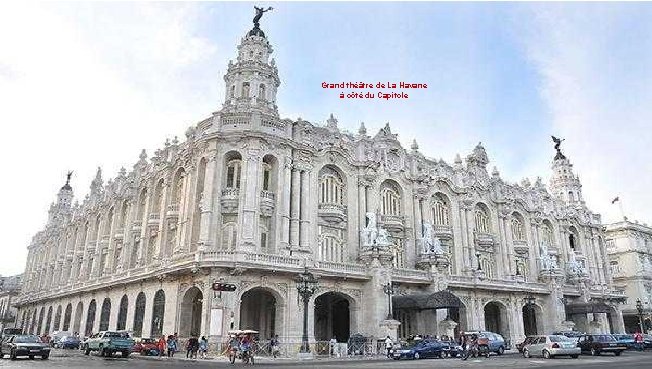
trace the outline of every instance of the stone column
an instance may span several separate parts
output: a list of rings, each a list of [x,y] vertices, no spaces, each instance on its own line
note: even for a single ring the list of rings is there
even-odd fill
[[[366,204],[366,181],[360,180],[359,178],[358,183],[358,230],[362,230],[366,225],[366,211],[367,213]],[[360,232],[357,232],[356,236],[358,248],[359,251],[362,246],[361,241]]]
[[[214,190],[216,159],[216,151],[212,150],[207,155],[206,167],[204,177],[203,191],[200,197],[200,225],[198,246],[198,250],[203,251],[213,248],[216,246],[212,239],[211,222],[214,204],[214,198],[213,196]]]
[[[286,248],[290,248],[290,227],[291,215],[290,211],[292,194],[288,189],[291,190],[292,186],[292,165],[290,157],[286,157],[282,172],[282,176],[280,176],[283,180],[277,191],[277,197],[281,206],[280,210],[281,216],[281,247]]]
[[[473,260],[475,257],[475,248],[472,228],[474,223],[472,214],[473,204],[473,200],[463,200],[461,209],[462,215],[462,238],[464,247],[463,248],[463,258],[464,264],[463,269],[470,273],[474,267]]]
[[[239,240],[241,245],[251,250],[255,249],[256,245],[259,216],[259,203],[260,193],[258,185],[261,165],[261,158],[259,149],[251,149],[247,151],[246,166],[246,176],[242,176],[241,183],[244,181],[244,186],[241,184],[240,199],[241,208],[238,223],[240,230],[240,236]]]
[[[108,330],[117,330],[117,325],[118,315],[120,310],[120,306],[122,295],[118,293],[116,293],[111,296],[109,296],[111,300],[111,309],[109,319],[109,323]]]
[[[299,245],[299,221],[300,199],[300,172],[296,165],[294,165],[291,175],[291,192],[290,235],[290,244],[292,248],[297,248]]]
[[[301,249],[308,249],[310,245],[310,214],[309,210],[310,198],[310,185],[311,175],[310,168],[308,165],[301,173],[301,192],[300,215],[300,239],[299,241]]]
[[[144,338],[158,338],[156,337],[151,337],[152,318],[153,310],[153,303],[154,295],[157,289],[152,289],[144,290],[146,301],[145,307],[145,311],[143,317],[142,334],[140,335]]]

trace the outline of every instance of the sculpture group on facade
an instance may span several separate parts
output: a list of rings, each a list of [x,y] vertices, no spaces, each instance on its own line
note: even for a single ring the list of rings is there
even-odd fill
[[[423,229],[423,248],[422,253],[425,255],[443,255],[444,253],[441,242],[438,238],[434,236],[433,226],[427,222],[422,225]]]
[[[367,226],[362,229],[361,231],[362,247],[387,247],[391,245],[390,236],[388,231],[382,227],[377,224],[376,215],[374,212],[366,212]]]
[[[542,242],[540,246],[540,251],[541,269],[544,270],[555,270],[558,268],[556,258],[550,254],[548,250],[546,245]]]
[[[586,273],[582,264],[576,259],[575,252],[570,252],[569,255],[569,260],[567,264],[567,268],[569,273],[574,276],[580,276],[586,274]]]

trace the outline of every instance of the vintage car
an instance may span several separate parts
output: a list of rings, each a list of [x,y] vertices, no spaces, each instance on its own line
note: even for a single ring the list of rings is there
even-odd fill
[[[121,353],[122,357],[128,357],[131,352],[134,345],[134,340],[130,338],[129,334],[125,332],[106,331],[102,331],[90,337],[84,344],[84,354],[88,355],[93,351],[99,352],[101,356],[111,357],[114,353],[119,352]]]
[[[393,350],[393,359],[397,360],[405,358],[406,359],[411,359],[434,358],[434,357],[441,358],[444,356],[444,346],[441,342],[432,340],[418,340],[410,343],[403,347]]]
[[[589,353],[594,356],[599,355],[604,352],[609,352],[614,353],[615,356],[620,356],[623,351],[627,350],[627,346],[623,343],[618,342],[612,334],[586,334],[578,338],[577,346],[581,349],[582,353]]]
[[[626,345],[628,349],[636,349],[637,347],[633,334],[613,334],[614,338],[620,343]]]
[[[70,349],[79,349],[81,343],[79,338],[74,336],[64,336],[59,339],[55,344],[55,348]]]
[[[136,338],[135,343],[133,347],[132,352],[136,353],[140,353],[142,355],[146,356],[150,355],[153,356],[157,356],[161,353],[158,346],[158,342],[152,338]]]
[[[50,348],[48,344],[42,342],[42,340],[37,335],[15,335],[5,339],[0,346],[0,357],[4,357],[4,355],[9,355],[10,359],[14,360],[19,356],[28,356],[31,360],[36,356],[40,357],[44,360],[48,359],[50,352]]]
[[[525,358],[528,358],[534,356],[540,356],[547,359],[553,358],[559,356],[569,356],[573,358],[578,358],[581,352],[580,347],[577,347],[575,340],[562,335],[542,335],[529,337],[522,349],[522,353]]]

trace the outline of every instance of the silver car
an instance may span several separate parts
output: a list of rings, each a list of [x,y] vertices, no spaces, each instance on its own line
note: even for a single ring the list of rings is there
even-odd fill
[[[557,356],[569,355],[573,358],[578,358],[582,350],[577,345],[576,341],[564,336],[558,335],[542,335],[538,336],[533,336],[528,344],[523,347],[523,357],[528,358],[534,356],[541,356],[547,359]]]

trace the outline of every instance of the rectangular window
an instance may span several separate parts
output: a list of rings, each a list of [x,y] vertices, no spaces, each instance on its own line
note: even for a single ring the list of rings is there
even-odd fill
[[[269,189],[269,174],[270,174],[269,170],[264,170],[263,177],[263,190],[268,191]]]
[[[232,166],[231,166],[227,168],[227,182],[226,187],[229,188],[233,188],[234,178],[234,169],[236,169]]]
[[[262,234],[261,232],[261,248],[267,248],[267,235],[264,231]]]

